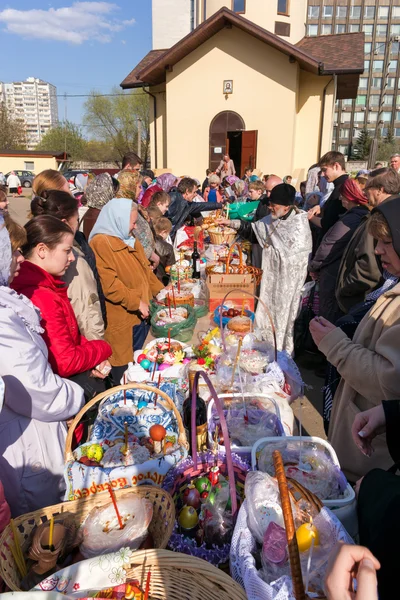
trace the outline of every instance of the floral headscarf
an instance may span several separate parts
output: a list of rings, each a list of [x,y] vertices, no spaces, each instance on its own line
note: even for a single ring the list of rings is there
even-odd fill
[[[237,176],[231,175],[233,176],[228,176],[225,178],[226,180],[229,184],[231,186],[237,181],[239,181],[239,178]]]
[[[171,189],[176,184],[177,178],[176,176],[171,173],[165,173],[157,177],[156,183],[161,187],[164,192],[168,193]]]
[[[118,192],[115,196],[118,198],[128,198],[136,202],[137,200],[137,184],[142,182],[142,177],[139,172],[123,170],[118,176],[118,180],[120,185]]]
[[[90,182],[86,188],[85,197],[87,201],[87,206],[91,208],[95,208],[100,210],[116,195],[114,189],[113,181],[111,175],[108,173],[102,173]]]

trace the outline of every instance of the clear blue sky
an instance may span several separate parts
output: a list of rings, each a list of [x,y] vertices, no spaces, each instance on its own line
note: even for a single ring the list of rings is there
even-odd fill
[[[93,88],[102,93],[108,93],[113,86],[118,86],[130,71],[151,48],[151,0],[78,1],[70,0],[10,0],[7,4],[0,0],[0,54],[1,58],[0,81],[7,82],[23,80],[30,76],[37,77],[56,85],[58,94],[88,94]],[[68,119],[78,124],[82,123],[84,98],[67,98]],[[58,98],[59,119],[64,119],[64,98]]]

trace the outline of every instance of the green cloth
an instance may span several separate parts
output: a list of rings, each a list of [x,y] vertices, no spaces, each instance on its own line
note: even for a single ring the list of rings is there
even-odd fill
[[[248,221],[252,221],[254,217],[257,208],[259,204],[259,201],[251,201],[253,202],[234,203],[229,206],[229,219],[237,219],[239,218]]]

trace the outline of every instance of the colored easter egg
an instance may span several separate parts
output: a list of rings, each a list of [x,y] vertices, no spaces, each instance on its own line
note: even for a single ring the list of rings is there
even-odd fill
[[[148,370],[150,368],[151,364],[151,362],[147,359],[145,359],[140,362],[140,365],[143,369]]]
[[[166,363],[163,363],[159,365],[158,370],[160,371],[164,371],[166,369],[170,368],[171,365],[170,365]]]
[[[136,362],[139,364],[144,360],[146,360],[146,354],[143,353],[139,355]]]

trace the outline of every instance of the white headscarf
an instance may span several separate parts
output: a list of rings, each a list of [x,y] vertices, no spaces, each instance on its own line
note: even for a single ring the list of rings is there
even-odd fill
[[[8,282],[10,275],[10,270],[12,258],[12,253],[11,244],[8,232],[5,224],[3,215],[0,213],[0,286],[8,286]]]

